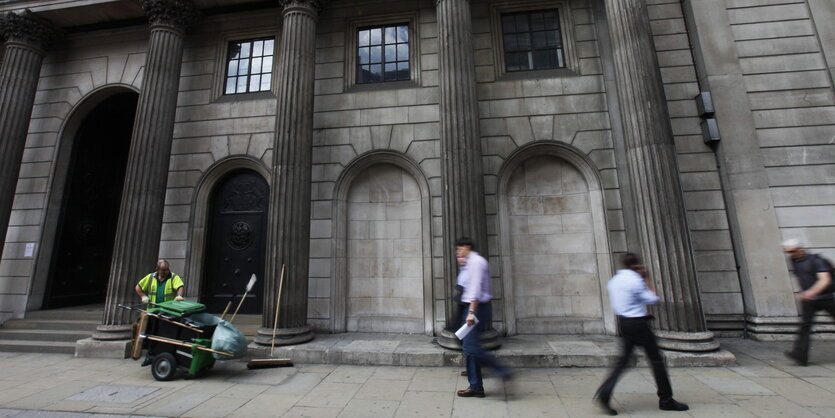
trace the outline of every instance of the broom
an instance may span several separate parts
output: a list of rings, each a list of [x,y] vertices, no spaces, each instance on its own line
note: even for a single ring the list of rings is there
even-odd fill
[[[233,322],[246,297],[248,293],[253,287],[257,280],[256,276],[254,273],[251,278],[246,287],[245,292],[231,318],[229,321],[230,323]]]
[[[256,369],[280,367],[292,367],[293,363],[291,359],[274,359],[271,358],[267,359],[253,359],[246,365],[249,370]],[[275,340],[278,321],[278,317],[284,276],[284,271],[285,265],[282,264],[276,307],[273,332],[271,344],[270,357],[272,357],[274,350]]]

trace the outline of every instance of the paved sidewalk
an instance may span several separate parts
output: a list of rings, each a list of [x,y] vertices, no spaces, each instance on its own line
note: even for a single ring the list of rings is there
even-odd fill
[[[242,361],[221,362],[202,379],[158,382],[151,377],[150,370],[131,360],[80,359],[65,355],[0,353],[0,416],[31,417],[84,417],[96,414],[204,417],[224,416],[267,417],[583,417],[600,414],[590,399],[606,372],[606,368],[562,368],[516,369],[517,377],[507,392],[498,378],[487,378],[485,382],[488,395],[485,399],[457,398],[454,391],[466,387],[465,378],[459,376],[459,367],[433,367],[299,365],[295,367],[248,371]],[[613,405],[624,416],[643,416],[748,417],[752,416],[835,417],[835,347],[827,342],[818,342],[809,367],[796,367],[781,355],[789,343],[763,343],[738,339],[722,339],[722,346],[736,355],[737,365],[725,367],[672,368],[671,376],[677,398],[690,404],[691,410],[686,413],[666,413],[657,410],[657,400],[650,370],[643,368],[629,370],[617,387]]]

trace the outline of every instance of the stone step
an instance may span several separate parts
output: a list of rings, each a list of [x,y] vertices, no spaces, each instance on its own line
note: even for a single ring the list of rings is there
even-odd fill
[[[100,324],[100,320],[78,320],[72,319],[68,320],[64,319],[60,320],[56,319],[12,319],[3,324],[3,329],[28,329],[51,330],[82,331],[88,331],[91,333],[95,331],[96,327]]]
[[[317,334],[313,341],[299,345],[277,347],[271,358],[290,358],[294,363],[307,364],[332,364],[398,366],[426,366],[431,367],[452,366],[463,367],[463,357],[460,351],[447,350],[436,343],[432,337],[421,335],[353,333],[337,334]],[[492,353],[509,367],[609,367],[619,355],[619,343],[616,337],[607,336],[541,335],[530,335],[499,338],[502,346]],[[663,351],[667,364],[672,367],[725,366],[736,364],[735,356],[726,350],[720,349],[710,353],[690,353]],[[249,350],[252,358],[264,358],[268,356],[269,348],[250,343]],[[637,350],[632,362],[640,366],[647,366],[647,360],[641,349]]]
[[[49,353],[59,353],[74,354],[76,345],[75,341],[71,342],[57,341],[41,341],[19,340],[0,340],[0,351],[9,352]]]
[[[0,341],[14,341],[18,340],[39,341],[74,342],[80,339],[91,337],[91,332],[74,330],[59,330],[37,329],[0,329]]]
[[[33,311],[27,312],[24,317],[26,319],[46,319],[69,320],[80,320],[101,321],[103,314],[103,305],[88,305],[78,307]]]

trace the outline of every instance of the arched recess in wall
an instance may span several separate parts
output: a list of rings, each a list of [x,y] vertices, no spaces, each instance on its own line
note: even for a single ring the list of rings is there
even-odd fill
[[[268,170],[261,161],[249,156],[230,156],[214,163],[203,175],[197,185],[192,203],[189,230],[189,243],[186,258],[185,279],[187,283],[186,289],[189,297],[197,297],[205,293],[204,284],[205,268],[208,255],[207,243],[208,244],[213,194],[219,184],[236,171],[250,170],[258,174],[269,184],[270,175]],[[263,283],[263,277],[258,280]]]
[[[97,176],[85,175],[83,168],[87,166],[89,172],[106,171],[108,164],[125,164],[115,157],[101,164],[94,152],[114,153],[108,145],[119,145],[122,157],[127,158],[127,150],[131,137],[132,124],[139,93],[133,86],[121,84],[111,84],[93,90],[79,100],[66,116],[57,136],[55,157],[50,172],[43,223],[26,310],[37,310],[47,305],[46,296],[56,292],[56,283],[52,283],[56,270],[65,268],[53,260],[62,257],[74,262],[97,264],[93,287],[106,290],[109,273],[110,251],[115,234],[115,221],[118,216],[120,194],[124,173],[103,179],[111,186],[97,183]],[[65,244],[61,250],[59,243],[72,241],[64,238],[72,235],[88,236],[87,243],[92,239],[101,245],[105,240],[103,248],[94,248],[80,245],[72,250],[73,254],[65,254],[76,244]],[[106,207],[96,207],[108,213],[92,213],[81,207],[68,211],[66,206],[86,199]],[[98,218],[107,225],[95,225],[85,222],[84,214]],[[84,190],[89,190],[98,195],[105,193],[109,196],[96,198]],[[68,305],[51,297],[55,306]],[[83,300],[72,295],[67,295],[68,299]],[[104,146],[98,146],[96,141],[106,141]],[[68,283],[63,287],[72,287],[73,283]],[[84,151],[78,149],[82,146],[86,147]],[[72,228],[62,227],[72,224]]]
[[[334,200],[333,279],[331,291],[331,309],[332,331],[408,332],[432,335],[434,311],[433,306],[431,255],[431,219],[429,186],[425,176],[417,164],[404,155],[388,151],[377,151],[358,157],[346,168],[336,184]]]
[[[613,334],[615,330],[614,318],[608,303],[606,284],[612,273],[604,197],[598,173],[590,159],[570,145],[553,142],[535,142],[521,148],[508,158],[498,174],[500,249],[508,335],[525,334]]]

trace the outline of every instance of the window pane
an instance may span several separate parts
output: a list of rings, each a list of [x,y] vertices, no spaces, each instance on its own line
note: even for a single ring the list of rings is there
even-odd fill
[[[357,78],[357,82],[360,83],[366,83],[371,81],[370,78],[370,72],[369,67],[368,65],[358,66]]]
[[[241,58],[248,58],[250,55],[250,50],[251,44],[248,42],[241,44]]]
[[[533,47],[536,49],[540,49],[546,47],[547,44],[546,39],[546,32],[534,32],[532,33],[533,43]]]
[[[249,92],[259,91],[260,87],[260,80],[261,76],[259,75],[254,75],[250,77],[249,88]]]
[[[511,33],[516,32],[515,20],[513,16],[509,15],[505,15],[503,16],[502,17],[502,27],[503,33]]]
[[[264,41],[264,52],[263,50],[264,55],[273,55],[274,53],[274,40],[271,39],[269,40]]]
[[[272,56],[268,56],[263,59],[262,69],[261,72],[266,73],[270,73],[272,72],[273,62],[273,58]]]
[[[526,51],[531,49],[531,45],[530,38],[528,33],[524,33],[522,34],[516,35],[516,41],[518,49],[519,50],[524,50]]]
[[[507,71],[517,71],[526,70],[530,69],[528,63],[528,54],[525,52],[517,52],[515,53],[507,53],[505,58],[506,62]]]
[[[525,14],[519,14],[521,15],[517,15],[515,20],[516,26],[516,31],[519,32],[524,32],[529,30],[528,23],[528,16]]]
[[[230,46],[229,59],[236,59],[240,58],[240,53],[241,47],[239,43],[237,43]]]
[[[369,61],[369,48],[365,47],[366,48],[359,48],[358,52],[359,64],[367,64]]]
[[[255,41],[253,44],[253,51],[252,55],[255,56],[262,56],[263,54],[263,41]]]
[[[379,64],[369,65],[370,71],[370,73],[371,81],[375,81],[377,82],[382,80],[382,66]]]
[[[238,71],[238,75],[247,75],[249,72],[249,61],[248,59],[244,59],[240,61]]]
[[[386,45],[385,50],[385,61],[390,62],[396,61],[397,59],[397,48],[399,48],[395,45]]]
[[[246,92],[247,82],[247,78],[245,77],[238,77],[237,82],[237,86],[236,93],[244,93]]]
[[[392,44],[397,42],[397,28],[395,27],[386,27],[385,30],[385,40],[384,40],[386,44]]]
[[[369,43],[369,30],[361,30],[360,32],[359,30],[358,42],[358,46],[367,46]]]
[[[557,61],[559,69],[560,68],[564,68],[565,66],[562,49],[558,49],[556,52],[557,56]]]
[[[409,59],[409,45],[407,44],[397,45],[397,60],[400,61],[408,61]]]
[[[553,11],[549,12],[544,12],[544,19],[545,29],[559,29],[559,21],[558,14]]]
[[[384,80],[387,81],[393,81],[397,79],[397,65],[393,63],[391,64],[386,64],[385,67]]]
[[[236,78],[232,77],[233,78],[227,78],[226,83],[225,94],[235,94]]]
[[[261,76],[261,80],[260,91],[265,91],[270,90],[271,84],[271,74],[265,74]]]
[[[253,70],[252,73],[255,74],[260,73],[261,71],[262,62],[262,58],[253,58],[252,60],[252,64],[251,66]]]
[[[530,17],[530,21],[531,27],[529,28],[533,31],[543,30],[545,29],[544,24],[544,15],[541,13],[532,13]]]
[[[228,67],[227,75],[229,76],[233,76],[237,74],[238,62],[237,60],[233,60],[229,62]]]
[[[373,45],[380,45],[382,40],[382,29],[380,28],[370,29],[370,44]]]
[[[518,50],[518,47],[516,41],[516,36],[514,35],[505,35],[504,38],[505,51],[514,51]]]
[[[397,29],[398,34],[397,37],[397,42],[400,43],[404,43],[409,41],[409,33],[408,26],[399,26]]]
[[[400,62],[398,63],[397,64],[397,79],[400,80],[410,80],[409,63],[407,62]]]
[[[546,34],[547,43],[548,47],[555,48],[561,47],[560,37],[558,32],[556,31],[547,31]]]
[[[370,62],[373,64],[377,63],[381,63],[382,59],[382,47],[378,46],[374,47],[370,47]]]

